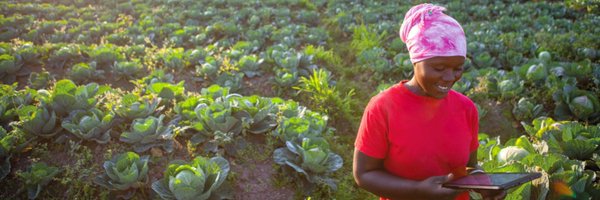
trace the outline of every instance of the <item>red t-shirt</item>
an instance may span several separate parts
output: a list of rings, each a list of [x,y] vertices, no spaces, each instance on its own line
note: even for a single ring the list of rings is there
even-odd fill
[[[392,174],[403,178],[420,181],[432,176],[446,175],[457,170],[465,170],[471,152],[478,148],[478,117],[477,110],[473,102],[465,96],[453,90],[449,91],[448,95],[442,99],[416,95],[406,88],[403,81],[382,92],[371,99],[364,112],[354,146],[363,153],[374,158],[384,159],[384,168]],[[468,192],[456,199],[469,199]]]

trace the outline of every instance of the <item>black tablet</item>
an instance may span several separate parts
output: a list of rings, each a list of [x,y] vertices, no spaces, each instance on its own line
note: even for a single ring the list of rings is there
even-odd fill
[[[478,173],[476,174],[468,175],[449,182],[443,184],[444,187],[458,189],[477,189],[500,190],[505,190],[514,187],[541,177],[541,173]]]

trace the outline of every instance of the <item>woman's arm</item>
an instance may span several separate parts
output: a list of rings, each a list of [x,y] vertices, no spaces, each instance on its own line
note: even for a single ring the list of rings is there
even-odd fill
[[[423,181],[416,181],[404,179],[393,175],[386,171],[383,166],[383,160],[371,157],[355,149],[353,167],[353,172],[354,178],[358,186],[374,194],[391,199],[434,199],[438,200],[449,199],[453,199],[463,191],[450,189],[441,187],[442,183],[449,181],[452,177],[452,175],[431,177]]]

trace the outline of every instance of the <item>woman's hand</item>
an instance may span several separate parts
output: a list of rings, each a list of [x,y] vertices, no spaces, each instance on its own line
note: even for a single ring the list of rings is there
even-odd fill
[[[457,190],[443,187],[442,184],[448,182],[453,178],[453,174],[449,174],[444,176],[434,176],[419,182],[419,188],[420,192],[424,194],[425,196],[429,196],[428,199],[434,199],[438,200],[449,199],[454,199],[458,195],[465,191],[461,190]]]

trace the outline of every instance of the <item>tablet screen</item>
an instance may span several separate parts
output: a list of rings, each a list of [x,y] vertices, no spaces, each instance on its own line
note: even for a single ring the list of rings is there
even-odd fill
[[[507,189],[524,183],[540,177],[542,175],[538,173],[483,173],[479,174],[475,174],[466,176],[444,184],[444,187],[456,188],[461,189]]]

